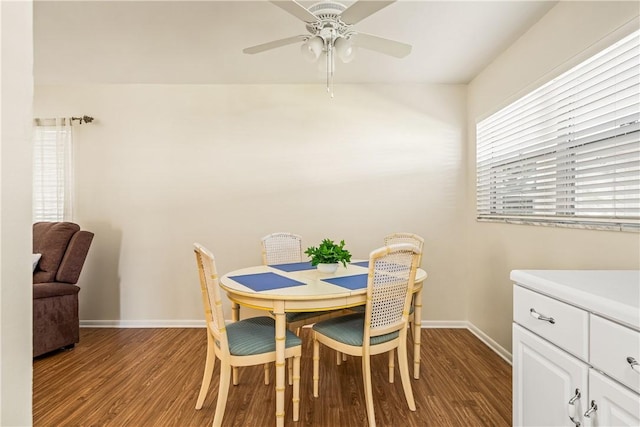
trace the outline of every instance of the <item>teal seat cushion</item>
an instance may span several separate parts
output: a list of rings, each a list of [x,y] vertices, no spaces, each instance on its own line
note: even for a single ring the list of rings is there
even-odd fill
[[[261,354],[275,351],[275,320],[269,317],[262,316],[246,319],[228,324],[226,328],[230,352],[233,355],[243,356],[250,355]],[[298,346],[302,343],[301,339],[293,333],[287,330],[285,344],[286,348]]]
[[[332,339],[345,344],[355,346],[362,346],[363,342],[364,328],[364,313],[355,313],[348,315],[334,318],[317,323],[313,326],[313,330]],[[380,344],[399,337],[399,331],[395,332],[371,338],[370,345]]]

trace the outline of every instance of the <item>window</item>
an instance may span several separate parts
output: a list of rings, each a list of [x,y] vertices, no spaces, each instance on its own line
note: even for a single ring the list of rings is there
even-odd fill
[[[72,185],[73,181],[72,168],[72,136],[70,119],[36,119],[34,131],[33,168],[33,221],[72,221],[72,198],[73,190]]]
[[[640,32],[636,32],[477,124],[477,219],[554,224],[588,224],[605,228],[638,230],[640,221]]]

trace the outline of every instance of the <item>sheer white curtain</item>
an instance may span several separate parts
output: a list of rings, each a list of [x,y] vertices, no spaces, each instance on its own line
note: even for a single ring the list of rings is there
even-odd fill
[[[73,221],[73,139],[71,122],[70,118],[59,118],[57,119],[36,119],[34,131],[33,164],[33,221]]]

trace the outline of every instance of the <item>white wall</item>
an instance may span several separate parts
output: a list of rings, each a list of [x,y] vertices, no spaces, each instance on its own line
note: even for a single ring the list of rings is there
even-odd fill
[[[334,99],[329,98],[321,85],[112,85],[108,86],[36,86],[35,116],[46,117],[88,114],[96,117],[96,122],[76,127],[77,222],[96,234],[81,281],[80,312],[81,320],[121,321],[125,324],[162,320],[176,324],[202,318],[192,243],[197,240],[214,251],[220,272],[261,263],[259,238],[274,231],[289,231],[303,235],[305,246],[318,244],[322,238],[344,239],[355,257],[366,258],[371,250],[382,245],[382,236],[393,231],[410,231],[426,237],[423,267],[430,272],[423,300],[425,319],[466,320],[464,270],[459,267],[466,257],[465,210],[465,183],[466,86],[392,85],[336,85]]]
[[[26,426],[32,423],[31,395],[32,385],[32,281],[30,268],[31,264],[31,148],[30,141],[32,117],[33,71],[32,5],[30,1],[10,2],[3,0],[0,4],[0,40],[1,44],[0,93],[0,132],[1,136],[0,153],[0,426]]]
[[[640,239],[637,233],[558,228],[494,223],[478,223],[475,219],[475,126],[476,122],[566,70],[638,27],[638,2],[561,2],[469,84],[468,97],[468,133],[469,137],[468,180],[468,211],[466,216],[469,234],[470,248],[468,279],[469,293],[469,321],[486,333],[507,350],[511,350],[512,287],[509,274],[512,269],[640,269]]]

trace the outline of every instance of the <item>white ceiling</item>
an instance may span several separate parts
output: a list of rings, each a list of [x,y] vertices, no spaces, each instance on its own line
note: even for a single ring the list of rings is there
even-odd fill
[[[35,1],[34,8],[35,84],[152,83],[186,84],[309,83],[323,82],[324,77],[315,64],[309,64],[301,57],[298,43],[254,55],[242,54],[243,48],[307,32],[304,23],[267,1],[113,1]],[[467,83],[500,53],[544,15],[556,2],[546,1],[418,1],[400,0],[355,25],[359,31],[412,44],[413,50],[408,57],[400,59],[361,49],[352,63],[336,65],[335,83],[379,83],[390,82]],[[315,2],[300,1],[307,7]]]

